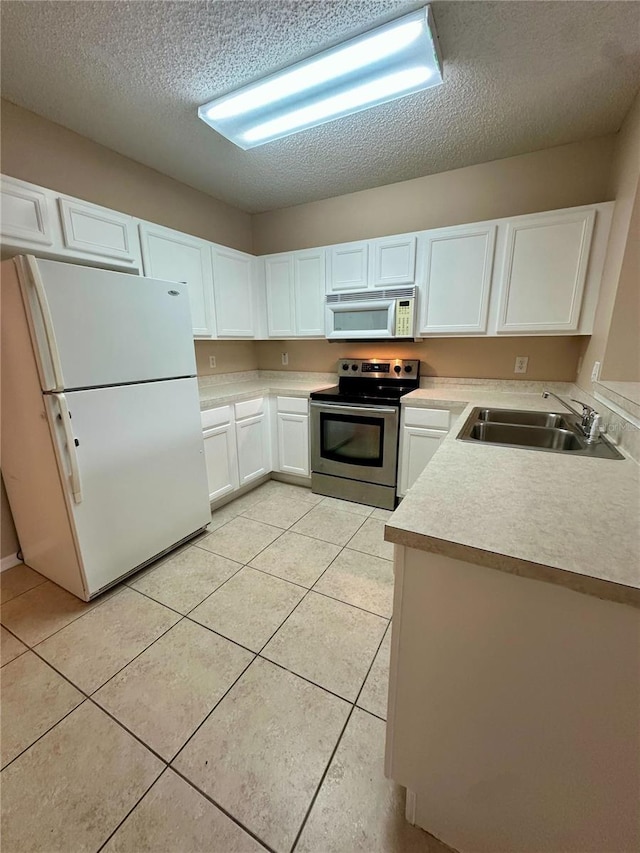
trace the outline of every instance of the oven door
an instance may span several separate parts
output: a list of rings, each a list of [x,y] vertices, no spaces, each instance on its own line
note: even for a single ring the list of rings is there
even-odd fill
[[[326,337],[333,340],[348,339],[376,339],[395,338],[395,321],[396,299],[376,299],[371,301],[336,303],[326,303]]]
[[[311,455],[312,471],[319,474],[332,475],[363,482],[389,486],[396,485],[399,409],[394,407],[336,404],[311,401]]]

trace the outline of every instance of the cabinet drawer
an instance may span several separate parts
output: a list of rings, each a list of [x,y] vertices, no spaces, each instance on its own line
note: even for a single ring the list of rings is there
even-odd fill
[[[201,412],[202,429],[207,429],[213,427],[230,423],[232,420],[232,407],[227,405],[207,410]]]
[[[264,398],[261,397],[256,399],[244,401],[235,404],[235,415],[237,420],[261,414],[264,412]]]
[[[298,414],[308,414],[308,401],[306,398],[290,397],[277,397],[277,411],[282,412]]]
[[[404,411],[404,424],[408,426],[419,426],[423,427],[448,430],[450,423],[450,411],[441,409],[414,408],[406,407]]]

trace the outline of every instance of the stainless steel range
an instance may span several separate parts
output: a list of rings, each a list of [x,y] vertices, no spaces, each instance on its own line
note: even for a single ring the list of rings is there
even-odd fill
[[[419,360],[375,359],[341,359],[338,363],[339,385],[311,393],[311,448],[312,492],[388,509],[395,509],[398,459],[398,447],[401,397],[419,386]]]

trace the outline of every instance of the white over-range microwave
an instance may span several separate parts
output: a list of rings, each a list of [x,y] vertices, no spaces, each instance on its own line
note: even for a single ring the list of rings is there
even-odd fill
[[[326,336],[329,340],[386,339],[413,339],[415,335],[415,311],[416,287],[408,287],[372,291],[327,295],[325,312]]]

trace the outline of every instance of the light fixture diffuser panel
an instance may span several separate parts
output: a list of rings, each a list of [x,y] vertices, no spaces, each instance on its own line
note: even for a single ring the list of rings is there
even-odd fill
[[[212,128],[241,148],[246,150],[440,84],[443,80],[437,39],[431,10],[429,6],[402,17],[205,104],[198,109],[198,116]]]

